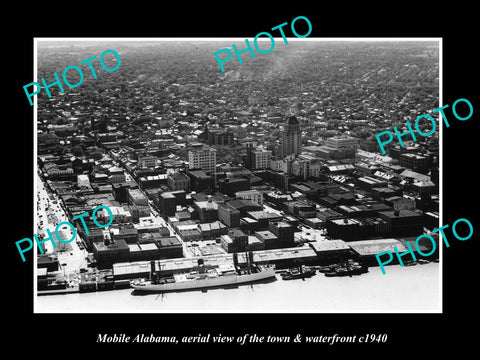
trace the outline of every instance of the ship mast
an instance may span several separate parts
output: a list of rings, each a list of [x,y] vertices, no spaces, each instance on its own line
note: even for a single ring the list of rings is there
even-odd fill
[[[238,275],[239,273],[240,275],[240,269],[238,261],[238,255],[235,251],[235,253],[233,253],[233,262],[235,269]]]

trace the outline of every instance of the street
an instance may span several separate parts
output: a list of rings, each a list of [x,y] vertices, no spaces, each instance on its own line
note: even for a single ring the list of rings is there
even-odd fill
[[[37,234],[43,233],[48,236],[45,231],[47,228],[53,234],[57,225],[62,222],[69,221],[67,216],[61,205],[61,200],[47,190],[42,180],[37,173]],[[54,249],[52,242],[48,241],[44,243],[46,250],[46,254],[54,253],[58,256],[58,260],[62,267],[61,271],[65,271],[65,276],[79,272],[81,268],[87,268],[87,263],[86,258],[88,254],[85,249],[80,249],[76,241],[82,241],[77,232],[75,239],[66,244],[60,242],[56,243],[57,248]],[[68,231],[70,238],[72,234],[69,225],[63,225]]]

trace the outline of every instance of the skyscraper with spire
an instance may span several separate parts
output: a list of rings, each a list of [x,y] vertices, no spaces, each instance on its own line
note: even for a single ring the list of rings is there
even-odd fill
[[[300,125],[295,115],[292,115],[288,117],[287,121],[284,125],[281,142],[282,156],[294,155],[296,156],[300,154],[302,145]]]

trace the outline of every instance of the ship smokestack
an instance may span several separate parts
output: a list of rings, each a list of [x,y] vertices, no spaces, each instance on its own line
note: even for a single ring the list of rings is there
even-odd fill
[[[150,278],[155,284],[156,280],[156,273],[155,262],[156,261],[152,260],[150,262]]]
[[[202,274],[205,273],[204,260],[202,259],[198,259],[197,262],[198,268],[198,272]]]

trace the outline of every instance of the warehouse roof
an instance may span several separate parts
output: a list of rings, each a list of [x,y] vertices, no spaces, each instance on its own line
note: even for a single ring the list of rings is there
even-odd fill
[[[341,240],[327,240],[323,241],[318,241],[310,242],[309,245],[317,252],[327,251],[338,250],[346,250],[350,249],[350,248],[345,241]]]
[[[405,247],[399,240],[391,238],[385,239],[366,240],[358,241],[354,241],[347,243],[351,248],[360,255],[363,256],[375,255],[381,252],[386,251],[394,252],[394,247],[396,247],[398,252],[401,253],[407,251]]]

